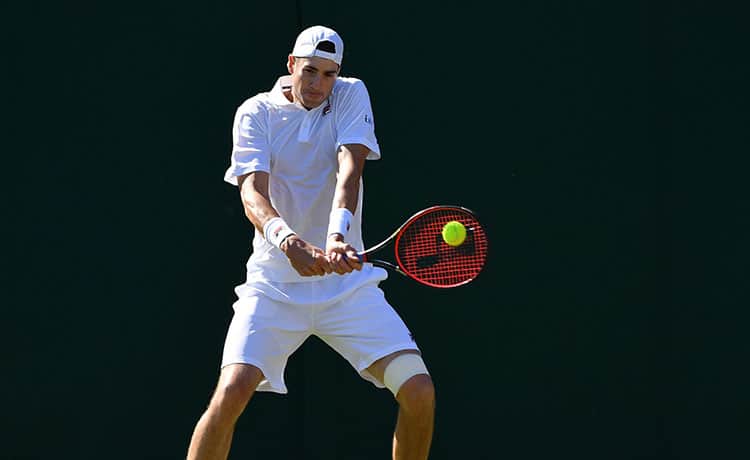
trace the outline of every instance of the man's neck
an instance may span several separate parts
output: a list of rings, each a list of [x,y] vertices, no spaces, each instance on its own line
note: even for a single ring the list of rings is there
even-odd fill
[[[307,110],[312,110],[312,108],[306,106],[300,102],[296,100],[292,91],[290,90],[288,91],[284,91],[283,93],[289,102],[298,104],[299,105]]]

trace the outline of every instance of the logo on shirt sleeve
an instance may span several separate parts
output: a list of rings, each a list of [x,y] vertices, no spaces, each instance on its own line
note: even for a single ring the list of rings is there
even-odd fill
[[[365,114],[364,117],[364,122],[371,125],[372,123],[372,118],[369,114]]]

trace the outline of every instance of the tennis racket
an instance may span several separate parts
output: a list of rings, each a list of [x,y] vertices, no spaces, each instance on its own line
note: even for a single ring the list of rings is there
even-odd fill
[[[422,210],[413,215],[392,234],[382,242],[358,254],[360,261],[365,262],[394,271],[425,285],[437,288],[451,288],[463,285],[475,279],[485,265],[488,251],[488,242],[486,233],[473,212],[463,207],[440,205]],[[455,246],[448,245],[442,238],[442,228],[450,221],[459,221],[466,229],[466,237],[462,244]],[[372,255],[384,249],[392,242],[395,252],[395,263],[384,260],[372,259]]]

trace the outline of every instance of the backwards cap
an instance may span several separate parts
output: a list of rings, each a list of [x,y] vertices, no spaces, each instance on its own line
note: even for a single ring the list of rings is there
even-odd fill
[[[296,57],[311,57],[316,56],[334,61],[341,66],[344,45],[342,40],[338,33],[331,29],[323,26],[313,26],[302,31],[298,36],[291,54]],[[328,41],[330,44],[324,43],[320,43]]]

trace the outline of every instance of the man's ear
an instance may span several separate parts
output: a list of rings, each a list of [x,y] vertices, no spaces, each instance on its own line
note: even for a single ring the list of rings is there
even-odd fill
[[[290,74],[293,74],[294,72],[295,58],[291,54],[288,56],[287,67],[287,68]]]

